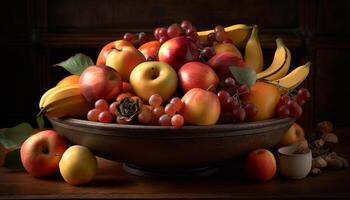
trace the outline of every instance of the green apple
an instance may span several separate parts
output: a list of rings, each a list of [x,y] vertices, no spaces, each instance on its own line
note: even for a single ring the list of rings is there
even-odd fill
[[[159,94],[162,98],[164,103],[175,91],[177,87],[178,81],[177,74],[173,68],[168,64],[163,62],[155,61],[149,62],[144,62],[135,67],[130,76],[130,83],[135,93],[144,100],[148,102],[149,97],[154,94]]]
[[[90,152],[88,148],[79,145],[75,145],[68,148],[64,153],[59,163],[60,172],[62,176],[66,182],[72,185],[78,185],[90,182],[96,174],[97,168],[97,161],[95,156]]]

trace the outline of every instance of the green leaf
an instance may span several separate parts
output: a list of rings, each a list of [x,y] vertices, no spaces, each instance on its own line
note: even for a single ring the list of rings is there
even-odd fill
[[[91,58],[84,54],[80,53],[79,53],[75,55],[66,60],[54,65],[55,66],[60,66],[62,67],[72,74],[79,75],[88,67],[94,65],[94,63]]]
[[[231,72],[235,78],[240,84],[244,84],[249,86],[250,88],[256,81],[256,72],[247,68],[238,67],[234,66],[233,66],[229,68]]]
[[[37,116],[36,119],[37,124],[39,129],[42,130],[44,127],[45,123],[43,115],[39,115],[41,116]]]
[[[24,168],[21,161],[20,153],[20,149],[16,149],[7,153],[5,157],[3,166],[9,169],[24,169]]]
[[[5,131],[0,132],[0,142],[6,149],[19,148],[24,141],[31,135],[32,131],[32,127],[30,124],[26,123],[22,123],[14,127],[7,129],[3,130]]]

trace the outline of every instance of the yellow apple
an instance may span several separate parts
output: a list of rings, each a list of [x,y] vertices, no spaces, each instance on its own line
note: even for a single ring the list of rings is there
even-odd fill
[[[174,93],[177,87],[178,81],[177,74],[173,68],[168,64],[163,62],[155,61],[151,61],[149,62],[144,62],[135,67],[130,76],[130,83],[135,93],[144,100],[148,102],[149,97],[154,94],[159,94],[162,98],[164,102]]]
[[[241,58],[242,58],[242,56],[240,52],[236,46],[234,44],[230,43],[219,43],[215,45],[214,44],[215,53],[218,54],[222,53],[223,52],[232,52],[236,54]]]
[[[95,156],[90,152],[88,148],[79,145],[75,145],[70,147],[64,152],[59,164],[60,173],[66,182],[72,185],[78,185],[90,182],[95,175],[97,170],[97,161]]]
[[[146,61],[145,57],[144,56],[140,51],[133,47],[127,46],[120,46],[122,47],[114,48],[112,49],[107,56],[106,61],[106,65],[114,69],[122,76],[122,80],[128,82],[131,71],[139,64]]]
[[[275,146],[278,148],[284,146],[290,145],[294,143],[305,139],[304,132],[303,128],[299,125],[297,123],[293,123],[291,127],[288,130],[283,136],[279,143]]]
[[[106,65],[106,59],[111,50],[115,48],[119,48],[123,46],[128,46],[133,47],[135,46],[131,43],[125,40],[117,40],[112,42],[111,42],[105,45],[101,50],[98,56],[98,58],[96,62],[96,65]]]

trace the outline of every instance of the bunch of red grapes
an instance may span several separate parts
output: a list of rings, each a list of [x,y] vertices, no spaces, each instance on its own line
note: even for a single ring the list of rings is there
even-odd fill
[[[137,48],[144,44],[145,43],[149,41],[148,35],[144,32],[139,32],[141,33],[132,34],[134,33],[126,33],[124,34],[123,39],[131,43]]]
[[[109,123],[112,121],[113,117],[113,112],[110,111],[108,102],[107,101],[103,99],[100,99],[96,101],[94,105],[94,108],[87,113],[87,119],[90,121],[94,121],[98,122]]]
[[[140,110],[137,115],[137,120],[140,124],[145,125],[173,126],[177,128],[183,127],[184,123],[184,119],[182,115],[178,114],[184,105],[180,98],[176,97],[172,98],[171,101],[164,107],[160,105],[163,103],[162,97],[157,94],[152,95],[149,99],[149,105],[144,105],[140,98],[138,96],[134,96],[130,93],[122,93],[118,95],[116,100],[109,105],[107,101],[103,99],[100,99],[95,102],[94,108],[87,113],[87,120],[92,121],[107,123],[111,123],[113,120],[113,118],[116,118],[116,122],[124,124],[124,121],[118,121],[116,114],[116,108],[123,98],[127,98],[138,99],[139,101]]]
[[[178,114],[184,106],[184,104],[181,100],[181,99],[177,97],[173,97],[170,101],[165,107],[164,107],[160,105],[164,102],[163,101],[162,97],[158,94],[153,94],[149,99],[149,105],[152,106],[151,117],[148,119],[153,121],[153,124],[163,126],[173,126],[177,128],[179,128],[183,127],[184,123],[184,117],[180,114]]]
[[[232,40],[230,39],[223,26],[219,25],[215,27],[213,33],[208,34],[206,41],[200,41],[198,36],[196,27],[192,25],[191,21],[185,20],[180,23],[182,24],[175,23],[167,27],[159,27],[154,30],[153,34],[156,40],[157,40],[162,44],[170,39],[175,37],[184,36],[190,39],[195,43],[198,48],[200,52],[200,57],[204,62],[208,61],[211,57],[215,56],[215,50],[212,46],[216,43],[232,43]],[[143,32],[134,34],[132,33],[125,33],[123,39],[130,42],[137,48],[143,44],[149,41],[147,34]]]
[[[209,34],[208,33],[207,40],[209,43],[210,41],[212,45],[214,42],[223,43],[233,43],[233,42],[229,37],[229,36],[225,30],[223,26],[219,25],[214,28],[214,32]]]
[[[168,40],[175,37],[181,36],[185,36],[191,39],[192,41],[197,42],[199,39],[196,28],[190,22],[186,20],[182,21],[181,25],[176,23],[171,25],[167,27],[160,27],[155,29],[154,32],[154,37],[162,44]]]
[[[308,89],[304,88],[300,88],[297,92],[297,94],[295,95],[291,95],[293,94],[289,93],[282,95],[277,106],[276,107],[276,113],[280,118],[284,118],[291,117],[297,118],[301,116],[303,112],[302,107],[311,96],[311,95]]]
[[[236,123],[245,121],[249,121],[253,120],[256,115],[258,111],[255,105],[250,103],[244,103],[242,100],[246,98],[250,95],[250,88],[246,85],[240,84],[231,77],[227,77],[224,82],[224,89],[219,91],[217,94],[221,105],[221,111],[220,122],[223,123],[232,123],[232,122]]]

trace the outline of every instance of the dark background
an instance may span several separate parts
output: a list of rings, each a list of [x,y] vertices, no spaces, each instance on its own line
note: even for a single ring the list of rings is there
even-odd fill
[[[230,25],[239,23],[254,24],[259,25],[261,43],[264,49],[265,66],[268,66],[272,59],[275,46],[275,37],[282,37],[292,53],[292,68],[300,65],[309,60],[313,63],[311,73],[303,85],[312,91],[312,98],[304,107],[304,116],[298,120],[306,127],[310,127],[320,120],[331,120],[338,126],[349,126],[350,88],[348,70],[350,62],[350,37],[350,1],[314,0],[217,0],[213,1],[187,0],[12,0],[1,4],[1,69],[1,96],[0,127],[8,127],[24,121],[34,123],[40,97],[46,90],[53,86],[68,73],[62,69],[53,65],[79,52],[85,53],[95,60],[101,47],[108,42],[121,38],[123,33],[145,31],[150,33],[155,28],[188,19],[200,30],[212,28],[216,25]]]

